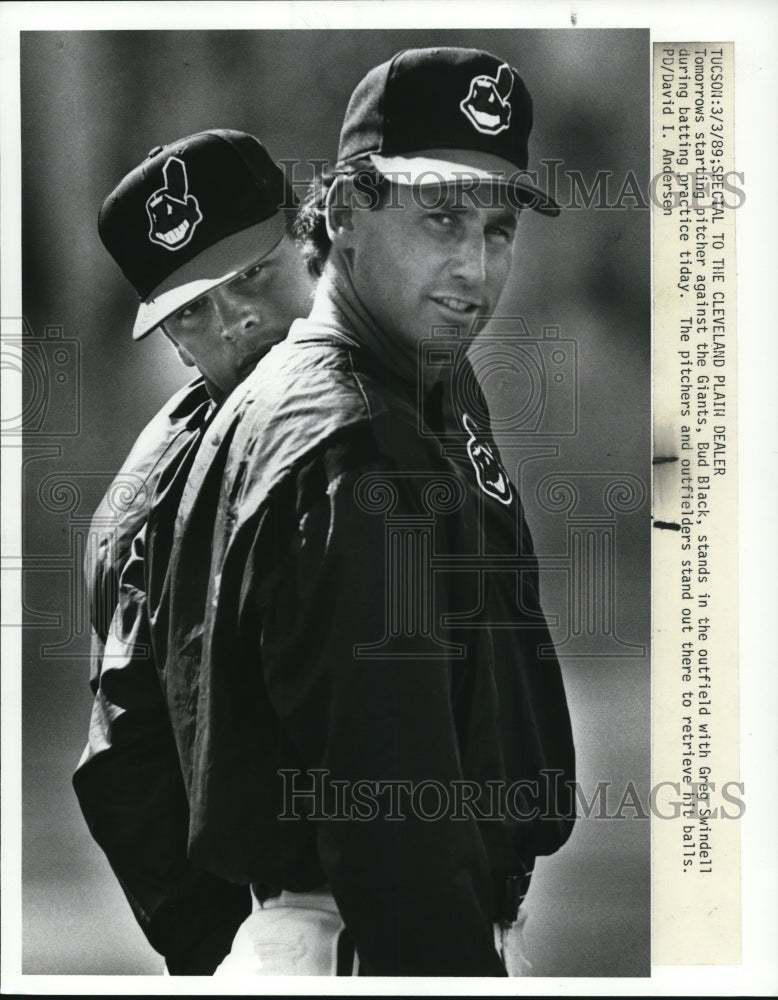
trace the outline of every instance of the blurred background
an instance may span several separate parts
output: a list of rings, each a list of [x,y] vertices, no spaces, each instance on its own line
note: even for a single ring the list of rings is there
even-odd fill
[[[463,45],[488,49],[518,68],[534,98],[535,123],[529,154],[544,183],[542,160],[558,160],[557,200],[568,206],[573,194],[567,171],[578,171],[590,189],[599,171],[609,172],[605,200],[612,206],[633,177],[646,198],[649,166],[649,44],[647,31],[221,31],[23,32],[21,46],[24,342],[24,587],[23,742],[23,971],[27,974],[156,974],[162,962],[146,943],[105,860],[90,838],[70,786],[71,775],[86,741],[90,709],[88,641],[80,568],[88,519],[142,427],[189,375],[162,336],[134,344],[129,337],[138,300],[97,237],[96,214],[106,194],[152,147],[208,127],[230,127],[258,134],[275,157],[299,161],[295,179],[311,177],[310,160],[335,159],[339,126],[351,90],[369,68],[408,46]],[[501,303],[502,325],[517,336],[513,352],[485,337],[473,350],[505,462],[519,486],[541,559],[544,603],[563,664],[579,758],[579,780],[588,799],[599,782],[610,782],[607,803],[613,816],[631,783],[645,808],[648,798],[650,754],[650,518],[650,258],[648,209],[626,194],[618,207],[569,207],[554,221],[530,213],[521,223],[513,277]],[[626,805],[617,819],[582,819],[563,851],[539,862],[529,895],[528,955],[538,976],[647,976],[650,962],[650,833],[648,820]]]

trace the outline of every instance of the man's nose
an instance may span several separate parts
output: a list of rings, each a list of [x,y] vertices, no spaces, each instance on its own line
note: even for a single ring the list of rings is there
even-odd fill
[[[214,300],[222,338],[229,341],[236,340],[258,324],[258,309],[256,303],[239,299],[224,290],[216,289],[214,295]]]
[[[457,245],[455,256],[452,260],[452,274],[470,285],[479,286],[484,283],[487,275],[486,242],[484,233],[480,231],[472,231],[464,235]]]

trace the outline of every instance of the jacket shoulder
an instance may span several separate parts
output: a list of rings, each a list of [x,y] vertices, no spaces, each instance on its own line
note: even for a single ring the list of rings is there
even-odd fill
[[[94,521],[111,526],[127,517],[131,518],[137,507],[146,507],[146,485],[168,450],[181,433],[190,430],[196,415],[206,407],[210,400],[202,378],[198,378],[175,393],[149,421],[139,435],[96,512]]]
[[[229,449],[225,468],[223,493],[236,498],[240,494],[243,508],[256,510],[281,481],[295,477],[303,466],[333,443],[347,446],[349,440],[359,439],[362,452],[365,440],[374,440],[376,429],[389,414],[389,402],[373,378],[361,371],[348,347],[302,343],[292,343],[274,348],[239,391],[228,400],[229,411],[219,415],[217,432]],[[375,451],[380,449],[376,438]]]
[[[145,524],[155,483],[165,466],[166,457],[182,434],[189,436],[208,412],[210,400],[202,378],[198,378],[175,393],[151,419],[139,436],[125,461],[111,483],[92,517],[90,534],[92,541],[85,555],[85,577],[93,599],[100,592],[104,581],[110,582],[122,569],[133,539]]]
[[[199,377],[178,390],[149,421],[139,435],[120,471],[120,475],[132,473],[142,475],[147,469],[151,469],[164,454],[168,446],[182,431],[187,429],[198,412],[211,402],[203,379]]]

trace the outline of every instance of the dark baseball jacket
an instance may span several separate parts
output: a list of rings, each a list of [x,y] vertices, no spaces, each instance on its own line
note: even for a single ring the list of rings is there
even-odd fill
[[[505,886],[531,869],[535,855],[555,852],[571,833],[573,809],[565,782],[574,778],[574,752],[563,684],[540,605],[532,542],[515,489],[500,466],[480,392],[463,411],[444,380],[429,390],[387,372],[365,348],[350,342],[337,330],[300,321],[220,410],[206,434],[175,508],[161,491],[149,514],[145,559],[151,639],[181,764],[189,809],[189,862],[227,881],[253,883],[259,896],[329,884],[357,948],[364,974],[505,975],[493,946],[492,921],[505,918]],[[509,810],[455,813],[455,787],[490,791],[513,788]],[[414,791],[425,784],[432,797],[399,807],[378,794],[388,783]],[[314,780],[322,781],[320,796],[292,795]],[[432,819],[438,794],[450,797],[440,816]],[[377,805],[364,804],[371,788]]]
[[[93,517],[85,570],[92,626],[90,682],[94,696],[88,743],[73,777],[74,787],[90,831],[106,855],[150,944],[165,956],[167,967],[172,973],[210,974],[229,950],[235,931],[250,910],[250,892],[194,867],[187,858],[188,806],[172,729],[151,652],[145,598],[144,536],[149,507],[161,480],[169,485],[174,471],[186,470],[216,407],[200,377],[176,393],[144,429]]]
[[[87,588],[93,637],[91,664],[93,685],[98,679],[102,664],[102,652],[118,602],[119,578],[129,556],[134,538],[144,526],[157,481],[169,463],[177,461],[196,435],[200,435],[215,410],[215,405],[201,376],[175,393],[144,428],[95,512],[90,527],[90,542],[85,557],[84,574]]]

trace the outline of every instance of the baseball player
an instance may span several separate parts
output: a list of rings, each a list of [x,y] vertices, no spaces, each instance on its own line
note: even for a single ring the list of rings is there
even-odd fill
[[[101,238],[142,298],[132,335],[136,341],[159,329],[174,343],[183,363],[198,368],[201,375],[174,395],[145,428],[94,515],[85,569],[92,623],[91,684],[95,695],[89,741],[73,780],[88,826],[107,856],[150,943],[165,956],[169,972],[210,973],[219,963],[250,906],[248,889],[227,883],[190,865],[186,857],[187,804],[178,760],[147,634],[144,571],[145,526],[152,497],[159,486],[171,505],[206,429],[224,399],[270,349],[285,337],[292,320],[308,313],[314,285],[291,234],[295,203],[282,172],[255,137],[234,131],[213,129],[152,150],[106,199],[98,219]]]
[[[353,93],[342,127],[337,165],[304,207],[300,221],[312,266],[321,276],[311,312],[228,399],[209,428],[188,475],[171,550],[147,552],[151,632],[189,802],[189,861],[223,880],[252,886],[253,907],[216,974],[502,975],[520,973],[510,942],[536,856],[555,852],[571,834],[574,751],[562,679],[539,600],[537,563],[518,495],[498,457],[484,399],[458,346],[496,308],[509,273],[520,215],[530,208],[554,216],[558,207],[527,182],[527,145],[532,119],[532,101],[517,71],[496,57],[474,49],[408,49],[368,73]],[[164,514],[152,503],[148,534]]]

